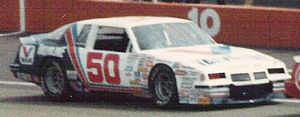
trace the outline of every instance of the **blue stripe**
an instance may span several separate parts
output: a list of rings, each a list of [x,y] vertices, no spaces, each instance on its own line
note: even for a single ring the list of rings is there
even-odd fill
[[[77,41],[79,36],[77,30],[77,25],[75,23],[73,26],[72,24],[72,29],[73,37],[75,41],[76,44]]]

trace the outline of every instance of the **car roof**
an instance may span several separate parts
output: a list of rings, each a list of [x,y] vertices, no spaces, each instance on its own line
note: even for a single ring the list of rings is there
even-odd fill
[[[83,20],[76,23],[81,24],[91,24],[108,26],[117,27],[129,28],[139,26],[155,24],[170,23],[186,23],[191,21],[183,19],[177,18],[167,17],[143,16],[128,16],[126,17],[119,17],[103,18],[99,18],[95,19]]]

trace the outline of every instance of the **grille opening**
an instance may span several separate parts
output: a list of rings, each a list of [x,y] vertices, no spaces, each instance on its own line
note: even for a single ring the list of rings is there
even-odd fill
[[[235,86],[231,85],[230,88],[230,98],[232,98],[234,100],[244,100],[257,99],[266,98],[267,95],[273,92],[273,87],[272,83],[269,83],[265,84],[254,85],[240,86]]]
[[[254,76],[255,80],[266,79],[267,79],[267,76],[265,72],[254,72]]]
[[[244,81],[250,81],[251,79],[249,74],[247,73],[240,73],[238,74],[231,74],[231,77],[232,81],[237,81],[235,82]]]
[[[282,68],[270,68],[272,69],[268,69],[268,73],[271,74],[278,74],[285,73],[284,69]]]

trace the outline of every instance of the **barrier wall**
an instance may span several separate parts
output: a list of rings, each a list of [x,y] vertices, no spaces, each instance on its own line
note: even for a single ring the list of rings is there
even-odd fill
[[[300,48],[300,10],[294,9],[261,8],[257,7],[248,7],[226,6],[194,4],[195,5],[187,4],[156,4],[148,3],[106,2],[102,2],[95,0],[72,0],[74,1],[66,0],[26,0],[26,31],[36,33],[47,32],[67,23],[84,19],[120,16],[167,16],[190,19],[199,24],[201,28],[205,30],[214,37],[217,42],[235,45],[284,48]]]
[[[0,32],[3,32],[18,31],[20,27],[19,19],[20,21],[19,12],[19,0],[1,0],[0,5]]]

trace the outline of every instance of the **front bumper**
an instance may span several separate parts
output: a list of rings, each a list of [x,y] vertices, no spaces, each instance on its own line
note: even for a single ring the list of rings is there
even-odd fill
[[[256,85],[236,86],[231,85],[231,86],[208,87],[199,87],[194,89],[190,91],[184,95],[183,96],[181,92],[179,92],[179,102],[183,104],[194,104],[209,105],[230,104],[254,103],[259,102],[268,101],[275,98],[285,98],[284,92],[285,90],[284,86],[284,82],[271,82],[269,83]]]

